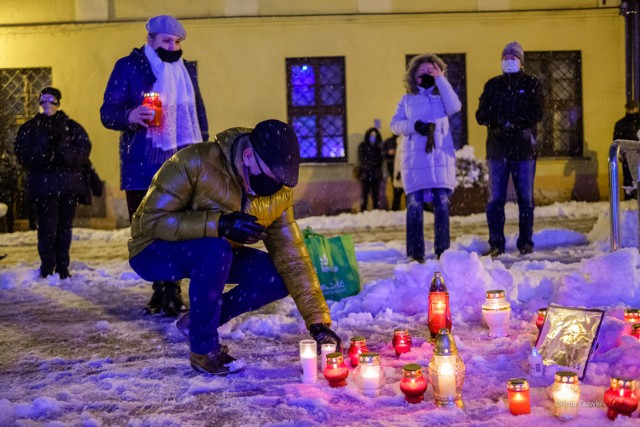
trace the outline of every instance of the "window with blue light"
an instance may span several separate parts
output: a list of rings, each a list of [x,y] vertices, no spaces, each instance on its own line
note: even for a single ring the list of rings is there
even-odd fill
[[[315,57],[311,58],[286,58],[287,79],[288,121],[293,127],[298,137],[300,144],[301,157],[303,162],[347,162],[345,67],[344,57]]]

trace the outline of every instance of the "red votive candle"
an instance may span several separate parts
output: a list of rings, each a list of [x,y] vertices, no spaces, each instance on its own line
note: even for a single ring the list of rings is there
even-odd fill
[[[539,331],[540,330],[541,330],[544,324],[546,318],[547,308],[539,308],[537,312],[536,325]]]
[[[404,328],[399,328],[394,330],[394,334],[392,342],[397,356],[400,356],[401,354],[409,352],[411,350],[412,340],[410,335],[408,329]]]
[[[361,336],[356,336],[351,338],[350,343],[348,354],[350,362],[353,367],[357,366],[359,362],[359,355],[363,353],[368,353],[369,350],[366,344],[366,339]]]
[[[508,381],[507,389],[509,408],[510,412],[514,415],[530,414],[531,411],[530,406],[530,398],[529,385],[527,380],[523,378],[513,378]]]
[[[424,394],[427,389],[427,382],[422,373],[422,367],[417,364],[408,364],[403,367],[403,375],[400,384],[400,389],[405,396],[406,401],[413,404],[422,402],[424,398]]]
[[[327,354],[326,359],[326,366],[323,372],[324,377],[329,383],[330,387],[335,388],[347,386],[346,378],[348,377],[349,371],[344,362],[342,353],[337,352]]]
[[[635,393],[635,380],[615,377],[611,379],[610,388],[604,393],[604,402],[608,409],[607,412],[608,419],[615,420],[619,414],[620,415],[631,417],[631,415],[638,407],[638,398]]]

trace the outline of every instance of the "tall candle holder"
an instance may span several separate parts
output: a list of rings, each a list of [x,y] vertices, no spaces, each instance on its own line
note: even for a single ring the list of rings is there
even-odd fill
[[[527,380],[523,378],[513,378],[508,381],[507,388],[508,400],[510,412],[514,415],[530,414],[531,410],[530,405],[530,399],[529,384]]]
[[[402,370],[402,378],[400,382],[400,390],[405,396],[406,401],[413,404],[422,402],[424,398],[424,394],[427,389],[427,382],[423,375],[421,366],[417,364],[406,364]]]
[[[433,342],[441,329],[445,328],[450,331],[452,327],[449,299],[449,295],[443,278],[441,272],[435,272],[431,282],[428,299],[428,325],[430,333],[430,340]]]
[[[489,337],[503,337],[507,335],[507,327],[511,312],[510,303],[505,299],[505,290],[490,290],[486,292],[486,301],[481,305],[483,318],[489,328]]]
[[[354,382],[361,391],[364,396],[371,397],[379,396],[381,388],[384,386],[386,380],[384,371],[380,365],[380,353],[363,353],[359,355],[359,362],[353,373]]]
[[[359,356],[360,354],[369,352],[366,342],[365,338],[361,336],[356,336],[351,338],[350,342],[350,346],[348,351],[348,355],[350,360],[351,366],[356,367],[359,362]]]
[[[462,388],[464,383],[465,371],[465,366],[462,360],[458,355],[458,351],[452,336],[444,327],[438,334],[435,339],[434,352],[429,364],[428,371],[429,380],[434,385],[434,394],[437,406],[457,406],[462,408],[464,405],[462,401]]]
[[[604,393],[604,402],[608,409],[607,412],[607,417],[612,420],[615,420],[619,414],[620,415],[631,417],[632,413],[638,408],[639,400],[636,394],[636,381],[630,379],[614,377],[610,382],[610,388]]]
[[[317,344],[315,340],[303,340],[299,342],[300,348],[300,358],[302,369],[302,383],[315,383],[317,380],[317,371],[318,365],[316,349],[317,349]]]
[[[400,355],[411,351],[412,339],[407,328],[398,328],[394,330],[394,335],[392,340],[392,344],[395,350],[396,356],[400,357]]]
[[[349,373],[349,369],[345,365],[342,353],[338,352],[334,352],[326,355],[326,365],[322,373],[329,383],[330,387],[335,388],[347,386],[346,379]]]
[[[577,373],[569,371],[558,371],[555,375],[555,381],[552,387],[552,394],[554,401],[554,416],[562,420],[569,420],[576,416],[580,397],[580,391]]]

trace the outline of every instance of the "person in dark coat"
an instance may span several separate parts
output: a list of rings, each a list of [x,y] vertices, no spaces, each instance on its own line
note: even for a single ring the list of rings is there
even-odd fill
[[[489,233],[489,241],[490,249],[483,255],[497,256],[505,252],[505,237],[504,233],[505,217],[504,210],[509,179],[513,179],[519,210],[519,236],[517,240],[517,247],[521,254],[525,255],[533,252],[534,194],[534,183],[536,164],[536,126],[543,118],[543,87],[538,79],[523,72],[524,52],[520,43],[513,42],[506,45],[502,53],[502,75],[492,78],[485,84],[476,115],[478,124],[487,126],[486,155],[489,172],[489,198],[486,211]]]
[[[117,61],[108,82],[100,112],[103,126],[120,132],[120,157],[121,189],[125,191],[129,216],[133,216],[151,183],[152,178],[164,161],[180,149],[191,144],[209,140],[208,125],[204,103],[201,95],[197,77],[196,64],[182,59],[181,43],[186,37],[186,31],[178,20],[168,14],[152,17],[146,24],[147,42],[143,47],[133,49],[129,55]],[[158,282],[153,285],[154,293],[146,308],[147,312],[153,314],[161,311],[166,315],[175,316],[186,309],[182,299],[179,282]],[[154,110],[143,104],[144,93],[157,92],[162,103],[161,126],[149,126],[148,122],[155,116]]]
[[[0,155],[0,203],[3,203],[7,205],[7,209],[4,220],[6,227],[6,232],[10,233],[14,233],[14,206],[18,189],[18,169],[15,158],[7,150]]]
[[[391,181],[393,190],[393,196],[391,206],[392,211],[399,211],[401,206],[401,200],[403,193],[403,189],[393,186],[395,166],[395,159],[397,154],[397,150],[398,142],[397,144],[398,135],[393,135],[384,141],[383,146],[383,158],[386,163],[388,175]]]
[[[638,102],[631,100],[625,104],[626,115],[615,123],[613,138],[615,140],[621,139],[626,140],[638,140],[640,137],[637,132],[640,130],[640,115]],[[623,185],[625,189],[625,200],[633,198],[633,190],[628,190],[633,188],[634,184],[628,161],[626,154],[622,151],[623,177]]]
[[[69,253],[72,237],[72,227],[79,196],[87,193],[87,184],[82,168],[88,161],[91,149],[91,143],[85,129],[59,109],[61,93],[58,89],[47,87],[41,91],[39,101],[42,111],[19,128],[15,143],[15,151],[19,162],[27,170],[27,191],[31,202],[35,204],[38,222],[38,252],[41,260],[40,277],[46,277],[56,272],[62,280],[70,277],[69,267],[70,261]]]
[[[375,128],[371,128],[364,134],[364,139],[360,144],[358,148],[358,178],[361,184],[362,190],[361,212],[366,212],[370,193],[373,203],[373,209],[379,209],[379,194],[380,184],[382,180],[382,166],[383,162],[382,145],[382,140],[380,132]]]

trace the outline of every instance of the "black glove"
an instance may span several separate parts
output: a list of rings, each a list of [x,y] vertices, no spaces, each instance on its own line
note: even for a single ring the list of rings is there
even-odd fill
[[[234,212],[226,214],[221,214],[219,220],[218,225],[219,235],[239,243],[252,244],[258,242],[266,237],[266,230],[262,225],[258,224],[255,216],[240,212]]]
[[[327,343],[331,343],[336,344],[336,352],[342,352],[341,339],[330,329],[328,325],[321,323],[317,323],[311,325],[309,329],[310,333],[313,338],[317,343],[317,354],[321,354],[321,345]]]
[[[414,127],[415,131],[424,136],[428,136],[429,132],[429,127],[430,123],[426,123],[419,120],[418,119],[415,123]]]

